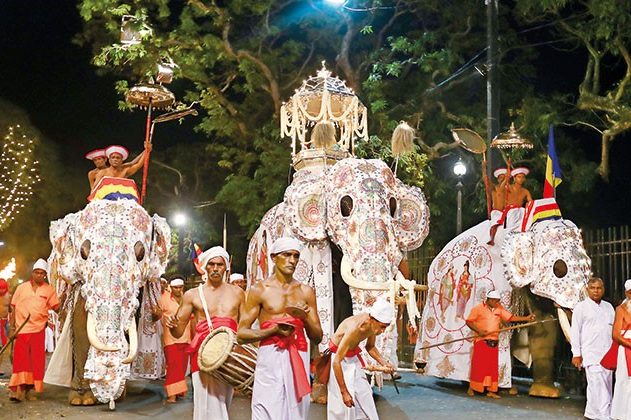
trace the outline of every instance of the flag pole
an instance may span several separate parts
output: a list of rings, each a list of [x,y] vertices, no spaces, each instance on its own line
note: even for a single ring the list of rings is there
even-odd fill
[[[224,213],[223,222],[223,248],[227,250],[227,228],[226,217],[226,213]]]

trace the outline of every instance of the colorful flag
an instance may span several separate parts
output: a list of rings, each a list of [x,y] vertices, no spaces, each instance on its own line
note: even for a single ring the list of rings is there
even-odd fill
[[[200,275],[204,274],[204,272],[203,267],[200,267],[199,256],[202,252],[201,248],[195,243],[193,244],[193,248],[191,251],[191,257],[193,264]]]
[[[548,198],[555,197],[555,190],[562,180],[562,174],[557,155],[555,146],[553,126],[550,125],[548,141],[548,151],[544,185],[543,198]]]

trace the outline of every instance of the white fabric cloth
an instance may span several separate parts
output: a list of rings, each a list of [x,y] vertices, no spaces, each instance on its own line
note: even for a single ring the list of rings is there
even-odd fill
[[[611,346],[612,342],[612,330],[615,314],[614,309],[610,303],[603,300],[598,304],[589,298],[578,303],[573,310],[571,329],[571,344],[573,356],[576,357],[581,356],[583,359],[583,366],[586,367],[594,365],[599,365],[601,360]]]
[[[48,265],[47,261],[41,258],[37,260],[33,266],[32,270],[40,269],[45,271],[48,272]]]
[[[518,208],[512,208],[507,212],[505,220],[505,233],[511,232],[517,230],[521,230],[522,222],[524,217],[525,209],[522,207]],[[489,228],[495,225],[499,225],[499,222],[502,216],[503,212],[498,210],[493,210],[491,211]],[[499,240],[502,236],[500,233],[499,228],[495,238],[496,243],[501,244]],[[485,238],[485,242],[487,242],[491,239],[490,236],[490,230]]]
[[[587,401],[584,414],[585,418],[596,420],[609,420],[612,397],[612,371],[606,369],[599,364],[587,366],[585,369],[587,380]]]
[[[103,157],[104,159],[106,156],[105,149],[95,149],[95,150],[88,152],[85,156],[86,159],[93,160],[99,157]]]
[[[183,286],[184,284],[184,280],[180,278],[175,278],[171,280],[169,284],[172,286],[176,287]]]
[[[501,296],[499,291],[495,290],[491,290],[489,291],[488,291],[486,296],[488,300],[489,299],[501,299]]]
[[[529,170],[528,168],[524,167],[519,167],[511,170],[511,177],[513,177],[519,174],[528,175],[530,171]]]
[[[219,246],[214,246],[200,254],[198,258],[201,266],[204,271],[206,270],[206,266],[209,260],[216,257],[220,257],[224,259],[226,267],[228,268],[230,263],[230,257],[227,251],[223,247]]]
[[[625,350],[625,346],[619,346],[617,359],[616,382],[611,408],[611,418],[615,420],[631,420],[631,376],[629,376],[626,363]],[[628,339],[631,339],[631,330],[627,330],[623,332],[623,336]]]
[[[371,387],[362,368],[360,360],[357,356],[344,358],[341,364],[347,389],[352,396],[355,406],[349,408],[344,405],[340,389],[333,370],[333,362],[331,365],[328,387],[327,414],[327,420],[378,420],[379,418],[374,401]],[[333,359],[336,354],[332,354]]]
[[[627,291],[631,290],[631,279],[627,280],[626,281],[624,285],[625,287],[625,291]]]
[[[50,353],[54,352],[55,346],[54,334],[53,330],[49,327],[47,326],[45,329],[45,352]]]
[[[296,239],[289,237],[281,237],[274,242],[271,247],[269,253],[271,255],[278,254],[286,251],[293,250],[300,251],[302,247],[302,243]]]
[[[288,349],[279,349],[273,345],[260,346],[258,351],[251,407],[252,411],[252,420],[299,420],[308,418],[310,395],[305,395],[300,403],[297,400],[294,385],[292,368],[290,362]],[[300,352],[305,368],[309,366],[308,352]]]
[[[394,305],[386,300],[382,298],[378,298],[373,305],[369,308],[369,315],[376,320],[382,323],[387,324],[391,324],[394,319]]]
[[[118,153],[122,156],[122,160],[126,160],[129,155],[129,154],[128,150],[124,147],[119,145],[113,145],[111,146],[110,146],[105,149],[105,153],[108,158],[114,153]]]
[[[230,275],[230,283],[231,283],[236,280],[240,280],[244,279],[244,278],[243,274],[238,273],[234,273]]]
[[[507,168],[497,168],[493,173],[493,176],[494,174],[495,178],[499,178],[500,175],[506,175],[507,173]]]
[[[229,420],[228,412],[233,396],[233,387],[224,383],[209,375],[198,371],[191,374],[193,389],[193,399],[194,403],[193,412],[193,420]]]

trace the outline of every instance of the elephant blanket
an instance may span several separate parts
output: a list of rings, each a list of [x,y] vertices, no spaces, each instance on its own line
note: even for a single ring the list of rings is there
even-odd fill
[[[421,331],[415,348],[415,360],[423,360],[427,362],[426,373],[432,376],[469,381],[471,350],[472,342],[464,340],[429,349],[419,350],[424,347],[469,336],[473,333],[466,325],[466,318],[473,307],[483,301],[488,290],[499,290],[501,297],[501,304],[508,309],[511,303],[511,287],[505,277],[500,253],[501,245],[509,229],[500,228],[497,232],[494,246],[487,245],[492,221],[486,220],[462,233],[447,244],[431,263],[428,275],[428,293],[422,316]],[[499,342],[499,387],[511,387],[510,332],[500,333]],[[519,220],[523,215],[524,209],[513,209],[509,215],[511,219]]]

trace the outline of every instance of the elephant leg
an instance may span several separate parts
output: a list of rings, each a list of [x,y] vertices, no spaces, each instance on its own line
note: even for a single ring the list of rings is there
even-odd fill
[[[532,369],[534,382],[529,391],[529,396],[534,396],[550,398],[560,398],[560,391],[554,384],[554,351],[558,335],[557,323],[551,322],[547,322],[529,327],[528,331],[529,347],[532,357]],[[549,318],[549,314],[537,308],[533,308],[538,320]]]
[[[89,342],[87,334],[87,313],[85,309],[85,301],[83,297],[79,295],[72,314],[72,334],[73,356],[73,378],[71,384],[71,390],[69,394],[69,403],[72,405],[92,405],[96,403],[95,398],[90,388],[89,381],[84,378],[84,369],[87,359],[89,347]]]

